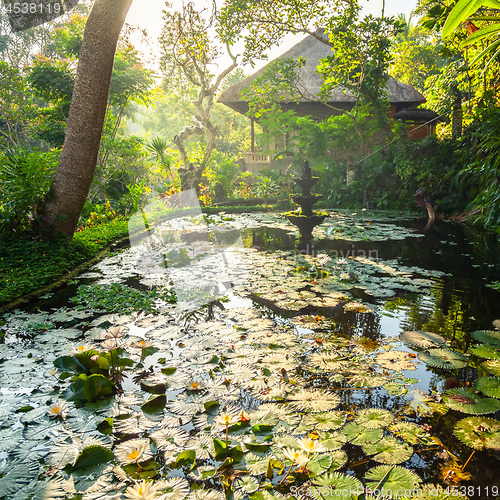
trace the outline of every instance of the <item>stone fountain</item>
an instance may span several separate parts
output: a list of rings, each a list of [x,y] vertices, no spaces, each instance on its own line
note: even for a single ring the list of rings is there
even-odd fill
[[[311,194],[311,189],[318,181],[320,177],[313,177],[309,162],[305,161],[301,178],[293,180],[301,189],[302,195],[290,195],[291,200],[300,207],[300,211],[290,212],[284,214],[291,223],[298,227],[299,231],[299,238],[296,246],[303,247],[308,246],[312,239],[312,231],[314,227],[322,223],[327,214],[313,211],[312,206],[323,197],[318,194]]]

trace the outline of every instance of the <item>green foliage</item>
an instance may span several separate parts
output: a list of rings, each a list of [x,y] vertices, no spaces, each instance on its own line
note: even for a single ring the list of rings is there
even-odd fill
[[[145,105],[150,103],[151,94],[150,90],[153,83],[152,72],[144,68],[141,63],[137,50],[132,45],[128,44],[116,52],[114,63],[112,77],[110,86],[109,101],[111,105],[118,106],[124,106],[130,101]]]
[[[78,288],[77,294],[72,301],[81,309],[89,308],[104,311],[110,313],[120,313],[122,314],[142,311],[147,314],[152,313],[157,310],[159,300],[171,303],[176,303],[175,294],[170,288],[158,293],[157,289],[140,291],[136,289],[120,283],[115,283],[108,285],[83,285]]]
[[[500,111],[496,108],[486,108],[483,112],[479,111],[475,116],[475,120],[465,132],[458,149],[458,155],[462,169],[459,176],[457,176],[457,181],[466,186],[469,191],[469,209],[476,209],[476,220],[479,220],[492,227],[500,225],[500,140],[498,134],[498,129],[500,122]]]
[[[0,304],[8,302],[58,280],[64,273],[68,272],[78,265],[92,258],[107,245],[128,234],[128,221],[122,218],[117,218],[109,222],[77,232],[72,240],[60,239],[53,241],[36,238],[30,234],[16,234],[0,238]]]
[[[392,47],[393,59],[390,68],[390,72],[393,77],[400,81],[411,85],[421,92],[429,91],[433,91],[433,85],[426,86],[427,79],[433,75],[439,74],[442,59],[440,54],[441,48],[435,38],[431,38],[420,27],[416,27],[411,25],[407,25],[408,33],[403,37],[396,37]]]
[[[38,122],[35,133],[36,137],[45,141],[52,146],[59,147],[63,145],[67,117],[68,117],[74,82],[74,74],[69,69],[66,61],[53,61],[46,58],[38,58],[29,70],[27,79],[35,94],[42,102],[39,112]]]
[[[379,99],[385,100],[385,86],[389,78],[388,70],[392,57],[390,52],[391,40],[402,28],[398,20],[392,18],[367,16],[362,19],[358,19],[360,9],[358,5],[341,16],[331,18],[328,25],[328,35],[333,54],[321,62],[318,69],[325,81],[321,92],[322,97],[326,98],[332,89],[341,86],[351,92],[354,96],[358,96],[376,108],[380,107]]]
[[[48,191],[50,186],[52,175],[55,170],[59,156],[59,151],[42,152],[38,151],[9,150],[0,154],[0,190],[1,194],[0,205],[0,232],[21,231],[26,228],[36,216],[37,211]]]
[[[148,183],[149,171],[148,154],[144,147],[144,142],[142,138],[134,136],[124,138],[107,135],[102,139],[102,149],[105,153],[97,165],[93,183],[89,198],[93,202],[102,203],[106,199],[110,199],[116,203],[130,192],[127,186],[133,184],[139,184],[144,181]],[[125,197],[122,202],[123,213],[131,210],[131,200]]]
[[[0,145],[1,149],[8,148],[22,148],[29,140],[32,127],[30,121],[35,117],[35,108],[25,80],[19,70],[0,60]]]

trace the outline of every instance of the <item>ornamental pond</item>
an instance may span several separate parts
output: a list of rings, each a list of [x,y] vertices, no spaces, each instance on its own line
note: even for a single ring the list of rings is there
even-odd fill
[[[500,247],[497,236],[463,225],[440,222],[424,234],[425,222],[405,215],[369,212],[328,211],[328,218],[314,230],[315,239],[307,250],[295,250],[295,228],[279,214],[216,214],[199,219],[184,217],[181,239],[162,235],[167,245],[155,253],[138,245],[116,250],[68,284],[2,316],[0,328],[4,334],[0,350],[0,499],[171,499],[374,498],[384,496],[403,498],[494,498],[500,496]],[[216,243],[223,251],[209,254]]]

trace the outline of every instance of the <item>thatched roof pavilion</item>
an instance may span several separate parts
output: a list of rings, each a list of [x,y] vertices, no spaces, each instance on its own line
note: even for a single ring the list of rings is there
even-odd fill
[[[303,96],[298,98],[298,103],[286,103],[282,106],[284,110],[293,109],[301,116],[309,115],[317,119],[323,119],[336,113],[330,108],[317,100],[323,80],[317,70],[319,60],[331,55],[331,47],[317,39],[315,36],[309,35],[279,57],[285,59],[297,59],[301,56],[305,57],[306,63],[300,70],[298,81],[298,88]],[[391,106],[391,116],[402,109],[415,107],[425,102],[425,97],[410,85],[398,81],[390,76],[388,84],[388,99]],[[247,78],[225,90],[217,100],[240,113],[245,114],[248,110],[248,103],[241,97],[240,92],[244,89],[248,88],[255,79],[264,73],[266,66]],[[353,95],[339,88],[334,88],[331,93],[327,103],[340,109],[350,110],[356,102]],[[324,36],[323,30],[318,30],[315,35]]]

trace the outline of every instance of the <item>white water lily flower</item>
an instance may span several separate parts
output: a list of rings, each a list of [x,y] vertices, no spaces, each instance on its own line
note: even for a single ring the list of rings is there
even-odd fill
[[[289,448],[284,448],[282,451],[285,457],[288,458],[291,462],[300,466],[304,466],[308,461],[308,458],[300,451]]]
[[[153,347],[153,343],[151,341],[141,340],[140,341],[136,341],[130,344],[130,347],[135,348],[144,349],[148,348]]]
[[[135,463],[146,460],[152,456],[150,448],[150,444],[148,439],[131,439],[117,446],[114,452],[118,460],[123,464]]]
[[[297,443],[300,448],[309,454],[312,453],[325,452],[327,449],[322,443],[317,440],[307,438],[303,438],[298,440],[297,439]]]
[[[230,412],[226,412],[228,413],[223,413],[214,418],[214,422],[219,425],[224,427],[228,427],[235,424],[240,421],[238,414],[237,414]]]
[[[103,342],[101,344],[102,349],[106,350],[107,351],[111,351],[119,346],[118,342],[114,339],[108,338],[110,339],[107,339]]]
[[[71,353],[69,354],[80,354],[89,350],[93,350],[96,348],[93,346],[89,345],[85,343],[81,343],[74,347]]]
[[[192,380],[186,384],[186,387],[185,387],[187,391],[200,391],[206,388],[207,387],[207,383],[206,381],[202,379],[197,379],[199,380]]]
[[[65,402],[63,401],[58,400],[55,405],[52,405],[47,411],[48,415],[53,419],[58,418],[58,417],[65,418],[68,408]]]
[[[346,273],[342,273],[341,275],[340,273],[340,279],[345,280],[346,280],[350,279],[350,275]]]
[[[132,486],[128,487],[125,493],[125,500],[159,500],[165,497],[165,495],[160,496],[160,492],[157,486],[153,482],[140,481]]]
[[[111,327],[106,331],[105,338],[111,338],[115,339],[122,338],[127,330],[129,329],[125,327]]]

